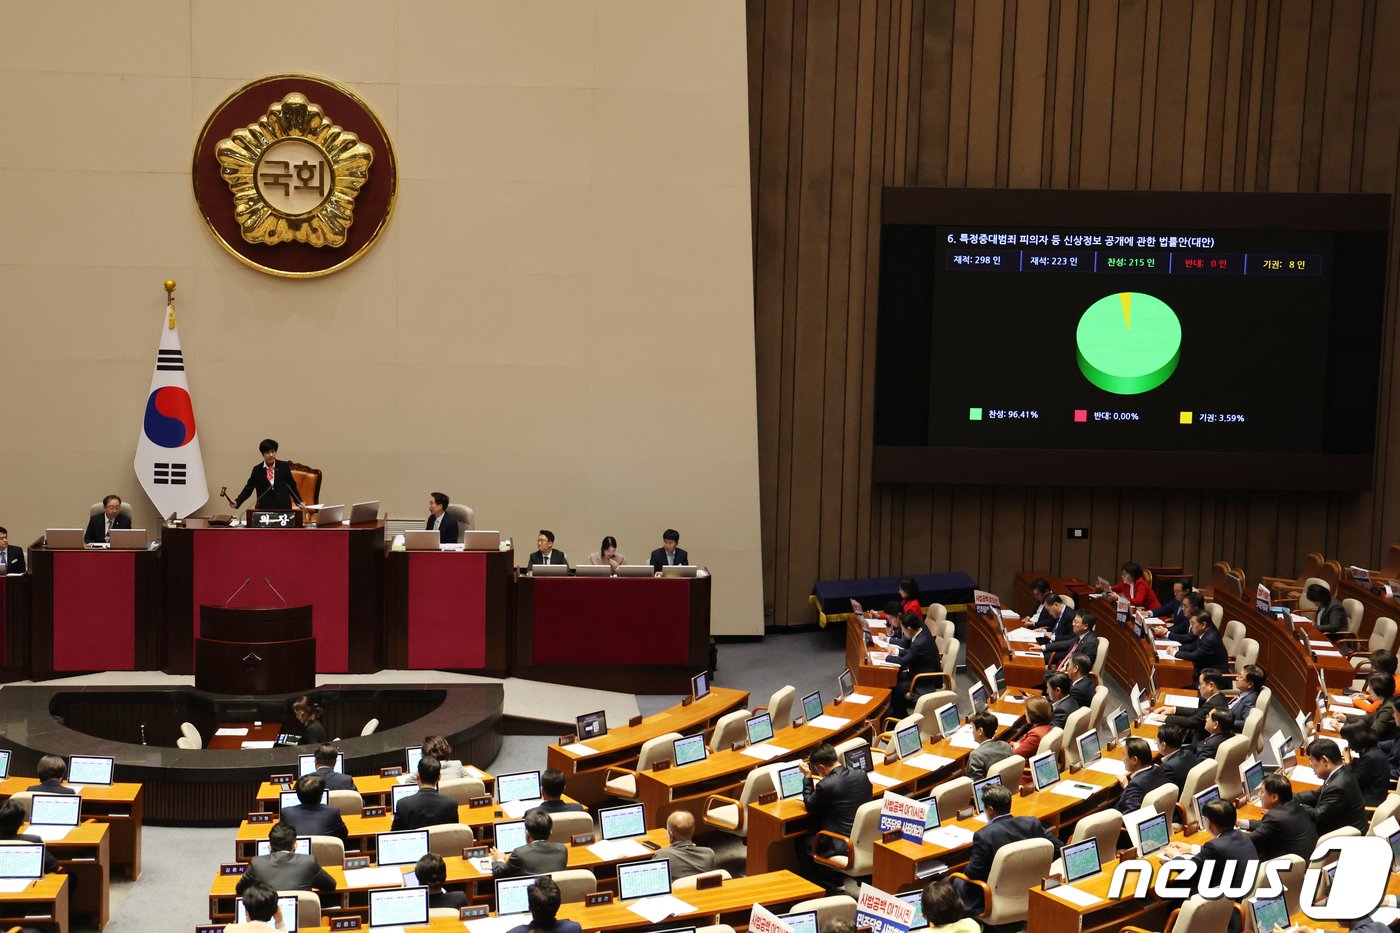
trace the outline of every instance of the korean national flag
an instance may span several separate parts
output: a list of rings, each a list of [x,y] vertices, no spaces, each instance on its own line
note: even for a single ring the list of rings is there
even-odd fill
[[[192,403],[188,388],[184,360],[172,304],[163,315],[159,344],[150,390],[144,409],[134,463],[138,480],[162,517],[168,518],[172,513],[182,518],[194,512],[208,500],[208,494]]]

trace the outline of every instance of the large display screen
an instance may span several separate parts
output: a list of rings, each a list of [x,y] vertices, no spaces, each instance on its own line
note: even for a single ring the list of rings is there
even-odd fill
[[[985,482],[1364,489],[1371,482],[1387,258],[1388,196],[1370,196],[886,188],[882,232],[876,382],[876,480],[891,482]]]

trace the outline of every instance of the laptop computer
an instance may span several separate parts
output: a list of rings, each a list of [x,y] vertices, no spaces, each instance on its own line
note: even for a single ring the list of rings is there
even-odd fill
[[[422,829],[376,834],[376,864],[380,866],[413,865],[428,851],[428,830]]]
[[[599,711],[576,717],[576,733],[580,741],[601,736],[606,734],[608,730],[605,711]]]
[[[288,933],[296,933],[298,925],[297,897],[293,895],[278,895],[278,906],[283,924],[276,929],[288,931]],[[250,919],[242,898],[237,898],[236,903],[235,922],[241,924],[249,923]]]
[[[774,732],[769,712],[762,712],[750,718],[745,721],[748,744],[755,745],[766,742],[773,738]]]
[[[1075,739],[1078,750],[1081,764],[1086,766],[1100,759],[1102,755],[1102,751],[1097,730],[1090,729],[1079,736]]]
[[[612,568],[610,564],[580,564],[575,567],[575,575],[581,577],[610,577],[613,573]]]
[[[600,833],[605,841],[639,837],[646,834],[644,805],[639,803],[602,808],[598,812]]]
[[[1096,839],[1090,838],[1079,843],[1065,846],[1062,851],[1062,858],[1067,882],[1072,884],[1078,881],[1099,874],[1102,868]]]
[[[869,746],[863,744],[844,753],[844,760],[847,767],[868,773],[872,770],[872,758]]]
[[[569,567],[565,564],[545,564],[541,563],[530,566],[529,571],[530,575],[541,577],[558,577],[567,576],[569,572]]]
[[[375,933],[400,933],[405,927],[426,925],[429,920],[429,891],[426,886],[372,890],[369,893],[369,929]]]
[[[298,756],[299,776],[303,776],[311,773],[317,770],[314,754],[304,754]],[[338,753],[333,767],[333,771],[339,773],[344,774],[344,753]]]
[[[40,836],[46,842],[64,838],[80,821],[81,797],[76,794],[49,794],[35,793],[31,799],[28,833]]]
[[[1131,716],[1125,708],[1119,707],[1110,713],[1108,719],[1112,736],[1121,739],[1125,738],[1129,735],[1131,727]]]
[[[654,569],[650,564],[634,565],[621,564],[617,570],[617,576],[624,577],[652,577],[655,573]]]
[[[86,546],[83,538],[84,530],[76,528],[51,528],[46,530],[45,537],[45,546],[50,550],[59,550],[82,549]]]
[[[855,692],[855,682],[854,677],[850,669],[846,669],[838,676],[838,695],[844,698]]]
[[[981,815],[984,811],[983,796],[985,789],[992,786],[1005,784],[1000,777],[990,777],[978,781],[973,784],[973,799],[975,812]]]
[[[699,568],[698,565],[667,565],[662,567],[662,576],[666,578],[691,578],[696,577]]]
[[[146,550],[148,543],[147,531],[143,528],[121,529],[113,529],[109,533],[108,540],[111,550]]]
[[[396,813],[399,805],[402,801],[418,793],[420,786],[416,783],[411,783],[407,784],[397,784],[391,787],[391,812]]]
[[[1251,801],[1257,804],[1259,793],[1265,774],[1264,763],[1250,759],[1240,765],[1241,782],[1244,786],[1246,795]]]
[[[798,765],[791,765],[777,770],[775,782],[779,799],[789,799],[800,796],[803,790],[805,776]]]
[[[409,551],[428,551],[441,550],[441,533],[437,530],[412,529],[404,532],[405,549]]]
[[[918,888],[914,890],[896,894],[895,897],[913,909],[913,915],[910,922],[909,928],[910,933],[928,928],[929,924],[923,913],[922,904],[923,888]]]
[[[673,758],[674,766],[679,767],[706,760],[708,752],[703,734],[679,738],[673,741]]]
[[[540,799],[541,795],[540,771],[532,771],[511,773],[497,776],[496,781],[497,802],[504,803],[520,800]]]
[[[323,506],[315,511],[315,517],[314,526],[319,527],[340,527],[344,516],[344,504]]]
[[[985,685],[980,682],[974,682],[968,690],[969,704],[974,714],[986,711],[988,707],[988,694]]]
[[[495,912],[497,917],[510,916],[529,913],[528,897],[527,892],[529,887],[533,886],[540,876],[532,875],[515,878],[504,879],[495,881],[496,908]]]
[[[1220,791],[1218,786],[1213,785],[1204,789],[1193,795],[1193,805],[1196,822],[1199,824],[1203,822],[1203,809],[1205,805],[1212,801],[1220,798]]]
[[[350,524],[371,523],[377,521],[380,507],[380,500],[373,500],[354,504],[352,506],[349,520]]]
[[[626,901],[671,894],[670,860],[665,859],[653,859],[648,861],[617,864],[619,900]]]
[[[75,755],[70,758],[68,768],[68,781],[70,785],[110,786],[113,782],[114,757],[105,756],[83,756]]]
[[[298,836],[295,842],[293,851],[297,854],[311,855],[311,840],[309,836]],[[258,856],[268,856],[271,852],[271,844],[269,839],[257,839],[255,846],[255,854]]]
[[[17,893],[24,890],[34,881],[42,877],[44,873],[45,847],[43,843],[28,843],[0,846],[0,892]]]
[[[422,745],[405,747],[406,768],[405,775],[412,775],[416,774],[418,761],[423,757]]]
[[[8,778],[8,767],[10,760],[11,752],[8,750],[0,750],[0,779]]]
[[[279,810],[284,810],[288,808],[302,805],[295,790],[291,791],[284,791],[279,794]],[[329,805],[329,790],[323,790],[321,803],[324,805]],[[416,784],[414,788],[416,792]]]
[[[509,854],[516,849],[527,844],[528,840],[524,820],[514,820],[501,822],[494,824],[494,833],[495,847],[503,853]]]
[[[463,548],[468,551],[499,551],[501,542],[500,530],[467,530],[464,534]]]

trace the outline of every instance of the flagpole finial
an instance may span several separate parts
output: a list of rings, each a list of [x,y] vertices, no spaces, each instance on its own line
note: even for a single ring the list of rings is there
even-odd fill
[[[173,292],[176,288],[176,281],[172,279],[166,279],[163,284],[164,289],[167,293],[168,298],[173,296]]]

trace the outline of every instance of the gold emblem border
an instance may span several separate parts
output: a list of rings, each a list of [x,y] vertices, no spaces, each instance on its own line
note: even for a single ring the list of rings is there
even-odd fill
[[[242,263],[260,272],[282,278],[299,279],[318,278],[341,270],[355,263],[375,245],[389,225],[396,206],[398,182],[397,157],[392,138],[376,111],[347,85],[321,75],[299,72],[266,75],[245,83],[224,98],[211,112],[197,136],[191,160],[191,176],[192,193],[203,223],[220,247]],[[293,272],[266,266],[242,254],[226,241],[212,221],[200,197],[199,180],[199,157],[213,123],[231,102],[246,92],[265,84],[288,79],[320,82],[332,87],[359,105],[375,124],[387,146],[388,168],[392,171],[386,212],[369,238],[359,249],[339,263],[322,270]]]

